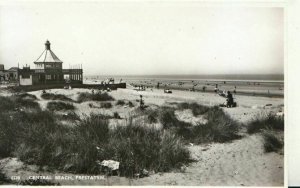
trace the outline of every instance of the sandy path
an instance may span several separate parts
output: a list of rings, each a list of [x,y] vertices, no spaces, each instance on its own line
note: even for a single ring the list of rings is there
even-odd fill
[[[192,157],[198,161],[187,167],[184,173],[174,173],[176,172],[169,173],[157,174],[144,178],[132,181],[134,185],[190,185],[231,186],[283,186],[283,155],[279,155],[274,153],[264,154],[262,146],[261,138],[258,134],[252,136],[248,136],[240,140],[237,140],[231,143],[221,144],[217,143],[204,146],[190,146],[189,148],[192,153]]]

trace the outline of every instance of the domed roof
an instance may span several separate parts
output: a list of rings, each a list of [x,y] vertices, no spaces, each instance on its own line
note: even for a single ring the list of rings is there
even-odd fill
[[[50,48],[51,43],[47,40],[45,44],[45,49],[41,55],[39,57],[34,63],[38,63],[53,62],[53,63],[57,62],[62,63],[62,62],[53,52]]]

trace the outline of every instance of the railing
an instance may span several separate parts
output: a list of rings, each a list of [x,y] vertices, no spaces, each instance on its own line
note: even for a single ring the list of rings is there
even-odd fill
[[[65,74],[75,74],[73,73],[81,74],[83,72],[82,69],[62,69],[62,72]]]

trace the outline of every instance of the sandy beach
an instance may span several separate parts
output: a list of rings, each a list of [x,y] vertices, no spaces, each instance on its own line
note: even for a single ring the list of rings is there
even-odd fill
[[[51,180],[62,185],[167,185],[208,185],[213,186],[217,185],[242,186],[283,186],[284,178],[284,159],[283,150],[278,153],[273,152],[269,153],[265,153],[263,149],[263,142],[261,133],[251,135],[247,134],[243,126],[238,134],[242,135],[242,138],[225,143],[210,143],[197,145],[192,143],[188,144],[188,149],[191,153],[192,158],[196,161],[179,169],[168,172],[150,173],[149,177],[139,178],[129,178],[114,176],[108,176],[103,179],[94,181],[76,180],[71,181]],[[87,116],[91,113],[97,113],[111,115],[116,112],[120,115],[121,119],[110,119],[110,125],[123,125],[139,105],[138,100],[142,94],[145,104],[150,108],[157,108],[164,106],[172,105],[172,103],[190,102],[195,102],[202,105],[211,106],[222,104],[226,101],[224,98],[215,93],[206,92],[194,92],[179,90],[173,90],[173,93],[169,94],[164,93],[162,89],[156,89],[150,88],[145,91],[135,91],[133,86],[128,85],[127,89],[120,89],[109,92],[110,95],[117,100],[131,101],[135,107],[131,108],[126,105],[122,106],[116,105],[114,101],[111,109],[100,108],[100,102],[96,101],[90,101],[79,103],[74,103],[75,109],[75,113],[81,117]],[[246,124],[258,117],[266,117],[269,113],[274,114],[283,113],[284,109],[284,102],[282,98],[236,95],[234,95],[234,99],[237,103],[237,108],[222,108],[231,118],[243,124]],[[34,165],[25,165],[19,159],[13,158],[7,158],[0,161],[0,166],[3,172],[8,176],[16,174],[27,176],[32,174],[53,176],[57,173],[67,176],[73,176],[75,175],[62,172],[53,172],[41,171]],[[62,94],[76,101],[79,93],[85,92],[92,93],[91,89],[56,89],[46,90],[47,93]],[[205,121],[201,116],[194,117],[191,111],[187,110],[176,110],[175,113],[178,119],[194,124]],[[28,93],[37,96],[37,101],[42,109],[46,109],[48,100],[41,98],[42,91],[34,91]],[[1,95],[10,95],[3,91]]]

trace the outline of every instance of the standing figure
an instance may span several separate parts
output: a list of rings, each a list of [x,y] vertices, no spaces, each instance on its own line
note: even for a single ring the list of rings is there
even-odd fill
[[[234,104],[232,93],[231,95],[230,91],[228,91],[227,98],[227,108],[232,107],[233,107],[233,102]]]
[[[144,101],[142,97],[144,96],[140,95],[140,107],[143,108],[144,108]]]

